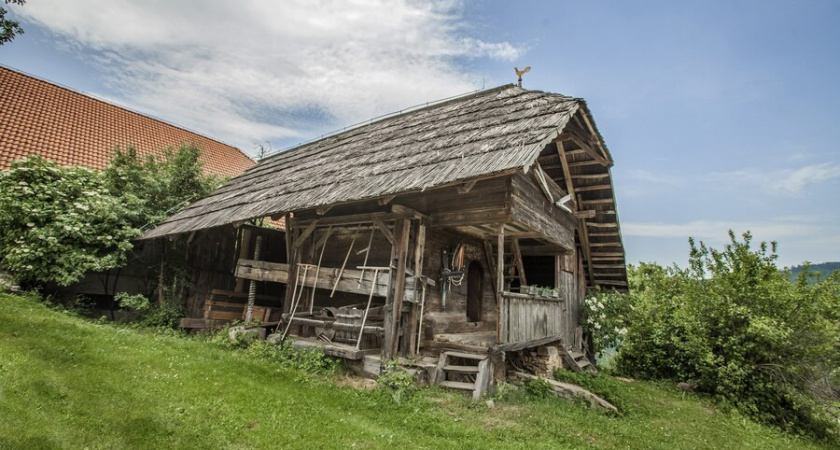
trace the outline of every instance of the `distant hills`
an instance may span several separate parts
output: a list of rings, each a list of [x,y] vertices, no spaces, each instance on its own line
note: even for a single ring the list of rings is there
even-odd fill
[[[826,262],[818,264],[810,264],[810,271],[817,271],[821,273],[823,277],[833,272],[833,271],[840,270],[840,262]],[[797,275],[803,271],[804,267],[803,265],[799,265],[790,268],[792,281],[796,279]]]

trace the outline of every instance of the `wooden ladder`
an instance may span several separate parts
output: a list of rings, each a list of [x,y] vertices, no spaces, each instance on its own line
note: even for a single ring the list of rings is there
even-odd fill
[[[450,351],[444,351],[440,355],[436,370],[434,384],[444,387],[459,390],[472,391],[472,400],[476,401],[481,399],[483,393],[489,388],[491,377],[491,370],[490,361],[487,355]]]
[[[574,372],[586,372],[597,373],[597,368],[591,362],[583,352],[579,352],[572,349],[564,349],[564,356],[566,361],[571,367]]]
[[[516,288],[511,288],[511,282],[514,280],[519,280],[519,286],[527,286],[527,281],[525,275],[519,243],[517,239],[513,238],[510,242],[505,242],[503,259],[504,261],[504,291],[511,291]],[[485,240],[485,250],[488,254],[488,258],[489,268],[494,275],[496,272],[496,252],[498,246],[493,244]]]

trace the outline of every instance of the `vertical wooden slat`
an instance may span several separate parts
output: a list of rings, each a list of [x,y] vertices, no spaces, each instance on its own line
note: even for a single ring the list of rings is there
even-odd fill
[[[409,319],[409,335],[407,341],[409,346],[408,348],[410,356],[414,356],[417,348],[416,343],[418,338],[417,333],[418,312],[420,295],[420,285],[425,282],[422,280],[424,259],[426,227],[418,221],[415,236],[414,261],[413,267],[415,275],[414,280],[414,293],[415,303],[412,304]],[[420,316],[418,320],[422,321],[424,319]]]
[[[285,216],[287,261],[289,265],[289,282],[286,286],[285,299],[283,305],[283,311],[286,315],[291,311],[293,289],[294,285],[297,281],[298,272],[297,269],[297,249],[295,246],[295,236],[297,232],[292,215],[288,212]]]
[[[396,355],[399,341],[400,318],[401,314],[405,288],[406,259],[409,236],[409,231],[410,221],[403,218],[396,220],[395,231],[395,243],[392,247],[392,259],[391,268],[396,267],[396,269],[392,269],[391,285],[392,291],[388,293],[391,298],[391,310],[390,315],[386,310],[386,315],[390,316],[390,322],[386,328],[385,342],[383,348],[383,357],[387,360],[393,359]]]

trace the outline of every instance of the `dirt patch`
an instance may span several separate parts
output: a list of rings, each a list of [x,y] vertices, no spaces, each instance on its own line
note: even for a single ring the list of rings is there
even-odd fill
[[[358,377],[350,376],[346,376],[337,379],[336,382],[339,386],[348,387],[359,390],[370,390],[376,388],[376,381],[370,379]]]

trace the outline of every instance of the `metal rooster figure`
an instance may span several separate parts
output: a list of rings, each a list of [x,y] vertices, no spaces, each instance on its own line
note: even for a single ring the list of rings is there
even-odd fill
[[[522,88],[522,75],[526,74],[527,73],[532,69],[529,65],[528,67],[527,67],[520,71],[517,66],[514,68],[516,73],[518,77],[518,86]]]

